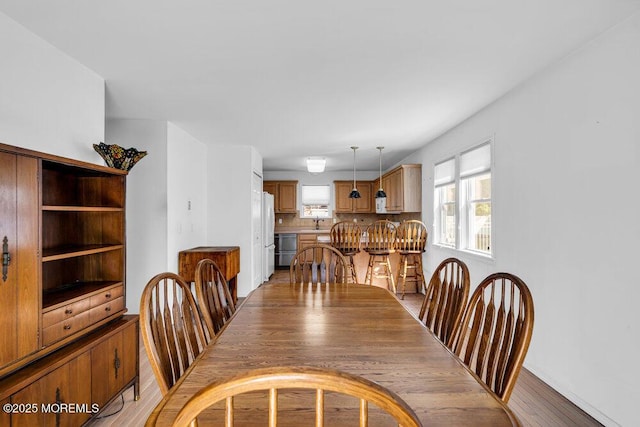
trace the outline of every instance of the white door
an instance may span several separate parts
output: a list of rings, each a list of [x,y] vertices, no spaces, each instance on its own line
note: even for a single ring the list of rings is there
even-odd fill
[[[252,289],[256,289],[262,282],[262,266],[263,254],[262,231],[262,177],[253,172],[252,187],[252,200],[251,204],[252,216],[252,253],[251,257],[252,261],[251,273],[252,281]]]

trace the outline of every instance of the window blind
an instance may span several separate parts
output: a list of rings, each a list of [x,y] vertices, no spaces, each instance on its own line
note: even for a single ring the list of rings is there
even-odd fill
[[[435,186],[439,186],[451,183],[455,181],[455,159],[452,159],[436,164],[434,170],[434,182]]]
[[[460,177],[462,178],[481,173],[491,169],[491,155],[490,144],[486,144],[479,147],[461,154],[460,157]]]
[[[326,185],[302,185],[302,191],[301,196],[303,205],[329,205],[330,199],[330,186]]]

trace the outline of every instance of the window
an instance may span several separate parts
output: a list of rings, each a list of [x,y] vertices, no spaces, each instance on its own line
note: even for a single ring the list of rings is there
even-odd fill
[[[436,228],[438,232],[437,243],[448,246],[455,247],[456,241],[456,200],[455,167],[455,159],[450,159],[435,166],[435,194],[436,200],[434,205],[438,207],[436,214],[437,224]]]
[[[301,188],[302,208],[301,217],[305,218],[314,217],[324,218],[329,217],[330,185],[302,185]]]
[[[460,153],[453,158],[436,164],[434,170],[435,195],[434,193],[436,243],[441,245],[480,253],[486,255],[492,255],[492,220],[491,213],[492,209],[491,158],[491,144],[488,142],[470,150]]]

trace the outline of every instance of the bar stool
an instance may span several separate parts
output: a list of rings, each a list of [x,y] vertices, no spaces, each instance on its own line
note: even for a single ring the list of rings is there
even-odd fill
[[[396,228],[394,224],[387,220],[379,220],[369,225],[365,231],[366,237],[366,245],[364,250],[369,253],[369,259],[365,281],[372,285],[373,278],[386,278],[388,288],[396,292],[396,288],[390,262],[389,255],[394,248],[396,232]],[[382,273],[376,273],[376,266],[382,269]]]
[[[357,255],[360,251],[360,243],[362,235],[361,229],[356,223],[349,221],[342,221],[333,225],[330,231],[330,244],[341,252],[344,257],[348,259],[349,263],[350,275],[348,271],[347,273],[348,278],[354,283],[358,283],[357,274],[354,263],[353,256]]]
[[[423,273],[422,255],[425,251],[427,236],[427,230],[425,224],[417,220],[406,220],[398,227],[396,235],[396,249],[400,256],[400,260],[397,283],[402,286],[402,299],[404,299],[407,279],[416,282],[416,290],[419,294],[426,285]],[[408,276],[408,270],[413,270],[413,274]]]

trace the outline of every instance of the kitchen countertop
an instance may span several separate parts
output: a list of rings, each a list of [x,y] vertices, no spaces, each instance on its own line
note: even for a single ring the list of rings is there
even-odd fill
[[[284,228],[276,228],[274,231],[275,234],[291,233],[292,234],[329,234],[331,229],[325,228],[321,228],[317,230],[312,228],[304,228],[288,227]]]

